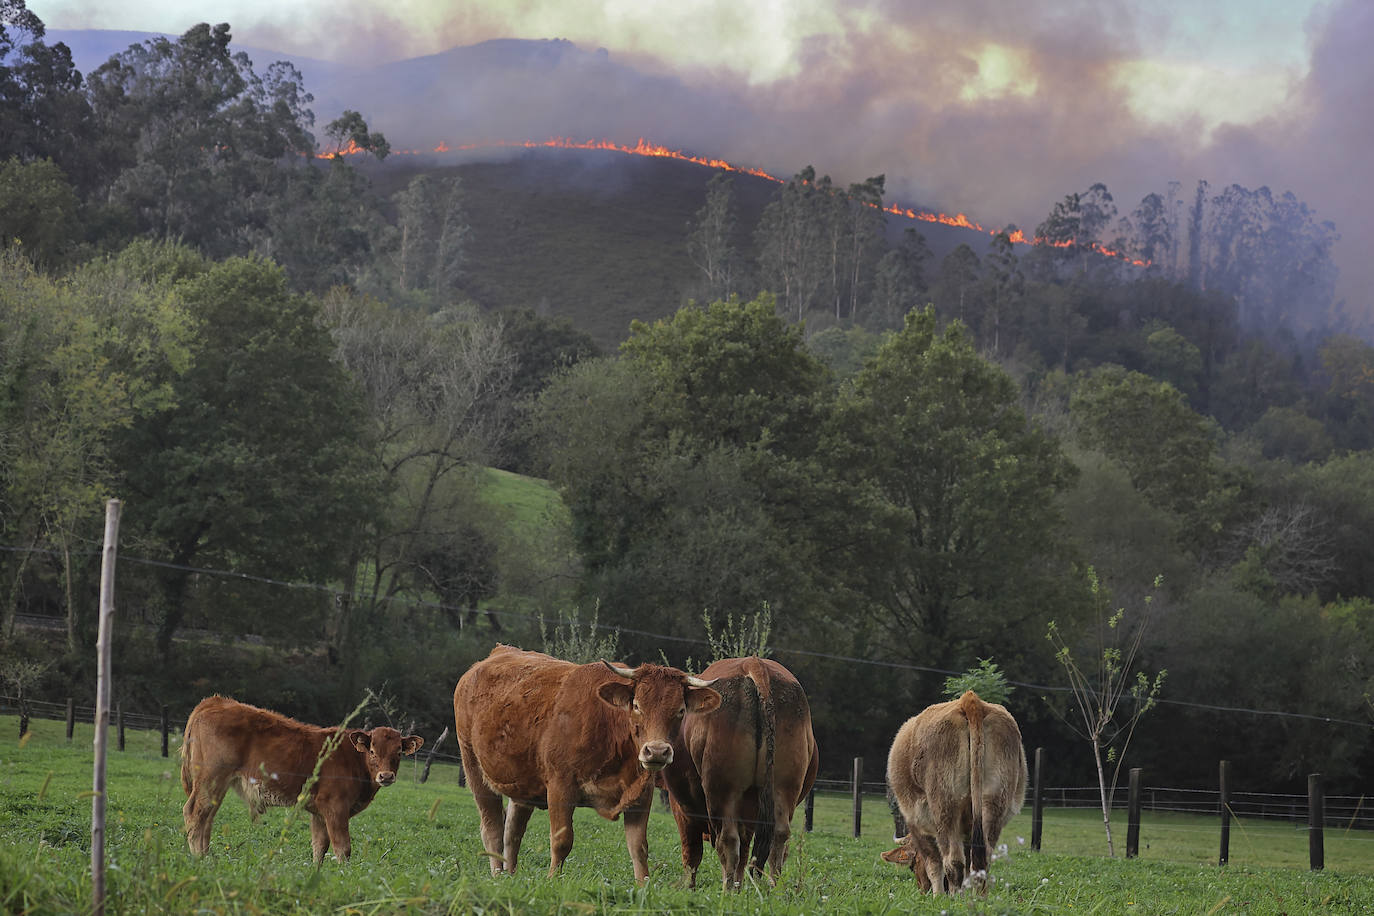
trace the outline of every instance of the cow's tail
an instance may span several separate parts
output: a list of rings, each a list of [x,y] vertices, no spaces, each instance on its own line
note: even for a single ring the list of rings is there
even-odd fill
[[[183,789],[186,795],[190,796],[193,788],[192,767],[189,748],[192,740],[192,729],[196,719],[194,710],[187,722],[183,733],[181,745],[179,749],[180,761],[180,776]]]
[[[745,660],[745,673],[756,685],[759,702],[759,713],[758,718],[761,728],[756,740],[756,746],[764,753],[764,777],[758,791],[759,804],[752,850],[754,868],[761,872],[765,872],[772,847],[775,829],[775,776],[776,714],[771,688],[771,679],[767,668],[758,657],[751,657]]]
[[[982,784],[984,745],[983,726],[984,706],[980,698],[972,691],[967,691],[960,697],[960,706],[967,720],[969,729],[969,759],[970,771],[969,778],[972,824],[968,867],[972,871],[986,871],[989,860],[986,835],[983,824],[983,789]]]

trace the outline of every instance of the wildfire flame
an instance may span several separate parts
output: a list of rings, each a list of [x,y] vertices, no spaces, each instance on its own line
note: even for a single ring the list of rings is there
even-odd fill
[[[698,156],[649,142],[641,137],[633,147],[606,140],[577,141],[569,138],[556,137],[541,141],[520,141],[498,140],[465,144],[452,147],[442,141],[431,150],[408,149],[391,151],[391,155],[415,155],[499,148],[546,148],[616,152],[631,155],[672,159],[723,171],[746,174],[780,184],[786,180],[760,169],[736,165],[725,160]],[[916,221],[936,223],[995,236],[1004,230],[988,229],[961,212],[954,215],[924,211],[893,205],[882,208],[884,212]],[[1052,242],[1042,237],[1028,238],[1022,230],[1017,229],[1007,233],[1011,243],[1023,245],[1046,245],[1065,248],[1079,244],[1072,240]],[[1148,266],[1151,262],[1132,258],[1127,255],[1093,242],[1085,246],[1096,253],[1140,267]],[[354,155],[368,151],[351,142],[335,152],[318,154],[319,158]]]

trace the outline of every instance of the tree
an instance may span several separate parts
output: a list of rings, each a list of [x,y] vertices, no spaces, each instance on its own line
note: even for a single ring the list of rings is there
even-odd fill
[[[1205,506],[1217,480],[1214,467],[1215,445],[1205,420],[1188,407],[1182,393],[1168,383],[1115,367],[1103,367],[1082,379],[1071,398],[1070,406],[1081,440],[1123,464],[1136,487],[1152,502],[1185,517]]]
[[[963,322],[967,326],[975,324],[982,314],[982,305],[979,280],[981,265],[978,256],[967,244],[962,243],[942,260],[939,273],[932,291],[935,304],[947,317]]]
[[[188,611],[194,563],[278,578],[302,577],[320,583],[342,576],[342,559],[354,531],[367,524],[377,510],[378,480],[366,460],[370,439],[359,389],[332,357],[333,348],[312,300],[289,293],[281,269],[254,257],[213,264],[175,286],[193,317],[195,329],[191,366],[172,381],[174,404],[132,425],[117,441],[123,490],[142,510],[129,515],[130,535],[166,564],[158,574],[163,606],[157,646],[164,657],[170,655],[173,635]],[[294,622],[308,626],[311,618],[302,612]]]
[[[1024,293],[1024,282],[1008,231],[1004,230],[994,235],[982,264],[982,281],[986,290],[983,299],[986,306],[978,324],[979,336],[985,348],[996,360],[1004,351],[1003,332],[1011,330],[1011,320]]]
[[[58,283],[36,274],[17,251],[0,252],[0,395],[0,494],[5,542],[31,549],[46,544],[60,557],[70,648],[77,646],[78,587],[73,548],[85,539],[98,540],[100,502],[117,491],[119,461],[114,444],[125,430],[172,404],[171,379],[188,364],[190,321],[178,302],[138,282],[108,283],[93,268]],[[3,623],[0,638],[10,637],[18,591],[31,555],[26,549],[3,566]]]
[[[495,586],[489,535],[472,523],[476,506],[474,473],[498,460],[511,417],[508,390],[515,364],[498,322],[485,322],[469,311],[451,308],[431,315],[390,306],[338,289],[325,300],[323,319],[333,336],[335,357],[360,385],[367,409],[366,462],[389,496],[387,510],[350,533],[344,556],[346,589],[329,631],[335,659],[350,659],[366,635],[360,628],[386,614],[390,600],[431,588],[470,609],[478,598],[489,596]]]
[[[832,261],[827,245],[830,234],[831,199],[829,195],[820,191],[813,167],[808,166],[784,184],[764,210],[755,233],[761,279],[764,287],[777,293],[783,312],[799,322],[817,302]]]
[[[882,203],[886,176],[878,175],[867,179],[863,182],[850,185],[847,197],[847,249],[845,259],[847,267],[847,289],[844,297],[848,305],[848,317],[857,321],[860,302],[867,298],[867,288],[878,257],[877,253],[883,245],[886,219]],[[836,320],[843,318],[837,305]]]
[[[914,228],[906,228],[898,244],[887,251],[879,260],[874,273],[872,298],[866,310],[866,324],[873,329],[901,327],[907,312],[919,305],[927,289],[925,266],[932,256],[923,235]]]
[[[585,567],[584,598],[599,601],[602,615],[613,624],[631,623],[648,607],[656,608],[656,632],[690,638],[704,609],[717,619],[768,603],[786,628],[802,627],[824,616],[825,571],[841,560],[818,546],[847,506],[829,496],[815,458],[829,377],[820,362],[804,347],[800,329],[786,324],[767,295],[746,303],[735,300],[680,310],[671,320],[634,324],[620,361],[582,361],[552,383],[539,399],[534,418],[549,459],[549,474],[568,505]]]
[[[1140,718],[1155,706],[1167,672],[1162,669],[1151,678],[1143,671],[1135,670],[1151,614],[1152,595],[1145,597],[1139,621],[1129,628],[1123,625],[1125,607],[1099,618],[1089,661],[1080,664],[1057,624],[1051,620],[1047,635],[1068,678],[1077,717],[1069,721],[1072,729],[1090,743],[1097,773],[1101,807],[1110,856],[1114,856],[1110,817],[1111,805],[1125,753]],[[1088,567],[1085,574],[1098,612],[1107,612],[1110,600],[1092,568]],[[1119,721],[1117,715],[1124,701],[1130,705]],[[1109,778],[1105,764],[1114,764]],[[1162,581],[1157,579],[1154,586],[1158,589]]]
[[[733,180],[725,171],[715,174],[707,185],[706,202],[689,225],[687,244],[689,257],[703,274],[704,297],[708,302],[725,299],[736,292],[738,257],[733,244],[736,220],[733,192]]]
[[[51,269],[61,264],[75,249],[79,238],[76,195],[65,176],[49,159],[24,164],[15,158],[0,164],[0,248],[20,241],[26,254],[38,267]]]
[[[327,154],[334,158],[348,154],[365,152],[370,154],[380,161],[385,159],[390,152],[390,146],[382,133],[371,131],[360,113],[352,110],[345,110],[341,116],[328,124],[325,130],[326,135],[332,142],[332,148]]]
[[[465,243],[471,231],[463,210],[461,181],[457,178],[437,178],[423,173],[411,179],[406,188],[392,197],[398,208],[394,259],[397,285],[401,291],[423,291],[434,308],[443,305],[456,288],[463,267]]]
[[[868,529],[851,534],[862,547],[853,547],[855,587],[867,598],[889,653],[942,668],[967,663],[974,651],[1015,654],[1030,625],[1038,626],[1045,603],[1074,601],[1060,590],[1066,557],[1061,551],[1063,522],[1055,496],[1072,482],[1073,470],[1056,441],[1030,422],[1019,408],[1017,387],[1002,370],[978,357],[962,325],[954,321],[938,334],[933,309],[909,313],[903,330],[890,337],[855,380],[851,392],[842,399],[829,437],[829,465],[838,476],[854,478]]]
[[[139,232],[156,238],[182,240],[216,257],[247,252],[244,242],[265,226],[267,203],[295,168],[306,167],[314,151],[313,118],[299,72],[286,63],[276,64],[259,77],[245,53],[230,53],[230,26],[200,23],[173,42],[160,37],[133,46],[105,63],[88,77],[88,97],[101,134],[101,160],[107,164],[105,186],[99,189],[112,205],[130,213]]]

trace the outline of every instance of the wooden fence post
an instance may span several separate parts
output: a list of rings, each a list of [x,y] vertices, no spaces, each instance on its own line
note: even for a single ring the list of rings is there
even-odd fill
[[[161,708],[161,717],[160,721],[161,737],[161,756],[165,758],[169,756],[169,708],[167,704],[163,704]]]
[[[1321,773],[1315,773],[1308,776],[1308,790],[1309,808],[1308,815],[1310,868],[1315,871],[1324,869],[1324,792]]]
[[[1044,747],[1037,747],[1034,756],[1034,765],[1032,813],[1031,848],[1036,851],[1040,851],[1043,831],[1043,805],[1044,801],[1043,788],[1043,769]]]
[[[815,788],[813,787],[807,795],[804,812],[804,828],[805,832],[812,832],[814,823]]]
[[[855,757],[853,763],[852,789],[853,799],[853,836],[857,839],[861,834],[862,804],[862,785],[863,757]]]
[[[1141,768],[1131,768],[1129,772],[1128,805],[1128,824],[1126,846],[1126,859],[1134,858],[1138,856],[1141,812]]]
[[[118,750],[121,752],[125,751],[125,730],[124,719],[122,713],[122,703],[117,705],[116,712],[117,744]]]
[[[75,715],[74,700],[70,697],[66,699],[66,711],[65,715],[66,731],[66,739],[69,743],[73,739]]]
[[[1229,861],[1229,839],[1231,814],[1230,803],[1230,760],[1221,760],[1219,766],[1219,792],[1221,820],[1221,828],[1219,858],[1219,866],[1226,866]]]
[[[450,733],[447,725],[432,746],[426,759],[422,774],[419,777],[418,781],[422,784],[427,781],[430,771],[432,762],[439,747]]]
[[[114,579],[121,502],[116,499],[107,500],[102,562],[99,589],[99,614],[97,648],[97,686],[94,717],[94,751],[92,797],[91,858],[93,905],[93,916],[103,916],[105,909],[105,850],[107,787],[106,771],[112,670],[112,648],[114,605]]]

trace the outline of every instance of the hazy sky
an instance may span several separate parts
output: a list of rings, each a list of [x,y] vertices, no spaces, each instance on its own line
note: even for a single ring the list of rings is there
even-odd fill
[[[61,0],[29,0],[28,6],[52,28],[100,28],[179,33],[198,22],[230,22],[237,42],[305,57],[380,63],[498,37],[570,39],[583,49],[607,48],[612,59],[718,103],[714,117],[705,103],[681,112],[665,128],[662,107],[650,99],[585,100],[587,131],[615,132],[606,139],[631,143],[638,136],[786,174],[810,163],[842,184],[885,172],[891,201],[960,208],[989,226],[1012,222],[1031,229],[1064,194],[1106,181],[1123,213],[1171,180],[1291,190],[1341,230],[1342,290],[1362,313],[1374,299],[1374,259],[1369,256],[1374,193],[1365,160],[1374,138],[1374,0],[859,0],[598,0],[501,0],[356,2],[352,0],[155,0],[122,4]],[[398,136],[393,126],[387,136],[398,148],[430,138]]]

